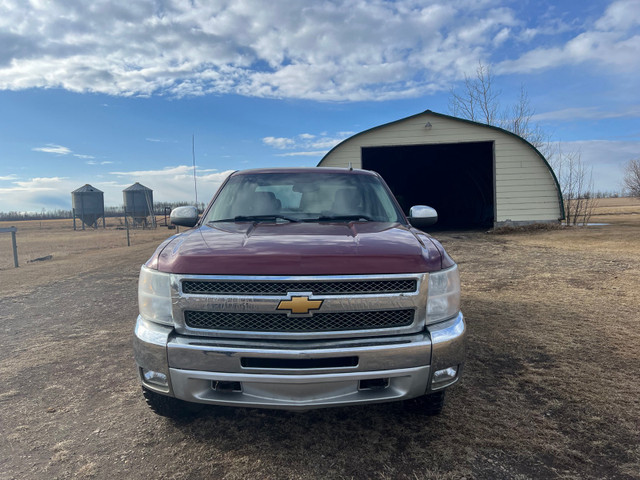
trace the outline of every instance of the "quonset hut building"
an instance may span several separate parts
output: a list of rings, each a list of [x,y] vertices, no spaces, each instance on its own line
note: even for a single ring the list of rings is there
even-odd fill
[[[558,222],[564,218],[564,210],[560,188],[554,172],[544,157],[535,147],[519,136],[500,128],[428,111],[367,130],[343,141],[326,154],[320,162],[318,167],[345,167],[362,168],[378,172],[386,181],[407,214],[411,205],[428,205],[436,209],[439,215],[438,226],[448,228],[479,228],[536,223]]]

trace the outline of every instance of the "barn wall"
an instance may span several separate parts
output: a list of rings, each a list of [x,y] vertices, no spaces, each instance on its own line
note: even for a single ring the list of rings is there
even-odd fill
[[[557,187],[550,170],[534,149],[520,138],[497,129],[430,113],[424,113],[358,134],[339,145],[325,156],[318,166],[325,167],[348,167],[350,163],[355,168],[361,168],[361,147],[471,142],[486,141],[494,142],[495,167],[496,223],[558,220],[561,216]],[[424,127],[427,121],[432,124],[431,130]]]

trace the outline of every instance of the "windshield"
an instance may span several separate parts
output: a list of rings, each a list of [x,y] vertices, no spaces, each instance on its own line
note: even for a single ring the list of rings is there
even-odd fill
[[[369,175],[341,173],[268,173],[242,174],[231,177],[217,197],[205,220],[205,223],[229,221],[274,221],[278,222],[349,221],[403,222],[402,217],[393,199],[378,177]]]

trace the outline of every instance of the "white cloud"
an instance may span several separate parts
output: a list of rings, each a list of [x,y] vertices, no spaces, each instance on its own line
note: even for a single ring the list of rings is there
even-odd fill
[[[567,108],[555,111],[545,112],[533,115],[531,119],[537,122],[549,120],[556,121],[562,121],[566,120],[573,121],[580,119],[605,119],[629,117],[635,117],[640,116],[640,105],[631,105],[616,111],[607,111],[597,107],[583,107]]]
[[[267,9],[261,0],[239,0],[231,2],[192,2],[184,0],[166,0],[162,2],[118,0],[23,2],[15,0],[0,4],[0,89],[63,88],[71,91],[143,96],[158,94],[175,96],[234,93],[250,96],[299,98],[334,101],[409,98],[449,88],[450,83],[473,69],[479,59],[486,59],[493,48],[523,28],[511,8],[493,6],[496,2],[462,2],[399,0],[392,2],[377,0],[320,0],[316,2],[285,0],[270,3]]]
[[[105,188],[105,204],[108,200],[117,205],[122,203],[122,190],[137,181],[153,190],[154,201],[184,201],[191,202],[195,201],[193,166],[179,165],[158,170],[121,171],[109,173],[119,178],[117,182],[110,181],[96,184],[97,188]],[[215,169],[206,169],[196,168],[196,180],[198,191],[198,201],[207,203],[224,180],[233,171],[226,171],[220,172]]]
[[[60,145],[52,144],[48,144],[44,147],[40,147],[34,148],[32,150],[46,153],[50,153],[58,155],[67,155],[73,152],[69,148]]]
[[[353,134],[347,134],[343,136],[336,138],[322,138],[316,141],[310,142],[310,146],[313,148],[329,150],[335,146],[343,140],[349,136]]]
[[[307,156],[316,157],[320,157],[324,156],[327,152],[326,150],[322,150],[320,151],[304,151],[292,152],[281,154],[277,154],[277,156],[284,157]]]
[[[292,147],[295,143],[293,139],[278,137],[280,138],[269,136],[262,139],[264,144],[279,149],[284,149]]]
[[[85,162],[88,165],[110,165],[115,163],[111,161],[103,161],[99,162],[94,160],[89,160]],[[95,158],[90,156],[89,156],[86,158]]]
[[[71,155],[74,157],[82,159],[94,159],[95,157],[91,155],[83,154],[76,154],[68,147],[55,144],[47,144],[43,147],[38,147],[32,148],[32,151],[54,154],[58,156],[62,156]],[[86,162],[88,164],[96,164],[94,161],[94,163]]]
[[[494,46],[499,46],[505,43],[509,38],[511,33],[510,29],[505,27],[494,37],[493,42]]]
[[[124,176],[137,176],[160,177],[174,176],[176,178],[186,175],[192,178],[193,172],[193,166],[181,165],[180,166],[168,167],[158,170],[143,170],[124,172],[110,172],[111,175]],[[215,169],[199,169],[196,165],[196,171],[200,173],[211,173],[218,171]]]
[[[112,172],[113,180],[93,182],[90,184],[104,192],[105,206],[121,206],[123,201],[122,190],[137,181],[152,189],[155,201],[182,201],[193,202],[195,198],[193,176],[193,167],[184,165],[157,170],[131,171]],[[77,180],[63,177],[42,177],[20,180],[10,176],[1,178],[10,182],[8,186],[0,187],[0,211],[41,211],[43,207],[49,210],[71,208],[71,192],[81,186]],[[212,169],[197,170],[198,202],[208,202],[222,182],[232,171],[219,172]]]
[[[634,72],[640,65],[640,33],[638,29],[640,25],[640,0],[620,0],[612,3],[598,20],[563,44],[535,48],[524,53],[517,59],[504,61],[496,65],[495,73],[528,73],[568,65],[575,65],[588,62],[623,72]],[[526,29],[523,34],[533,37],[533,33]]]
[[[613,1],[596,20],[584,25],[562,20],[570,15],[556,6],[543,15],[521,15],[515,6],[501,6],[499,1],[445,1],[319,0],[311,3],[292,0],[273,1],[267,9],[260,0],[238,0],[231,2],[190,2],[185,0],[143,1],[114,0],[26,2],[12,1],[0,3],[0,89],[53,88],[127,96],[171,95],[176,96],[234,93],[249,96],[340,101],[380,100],[410,98],[449,89],[451,84],[474,70],[479,60],[496,64],[495,73],[532,72],[564,65],[591,62],[626,71],[640,64],[639,48],[640,0]],[[545,37],[545,46],[529,49],[532,40]],[[524,48],[518,54],[506,53],[515,43]],[[500,62],[506,55],[517,58]],[[566,41],[567,32],[576,32]]]
[[[281,150],[296,150],[286,153],[276,155],[282,157],[305,156],[322,156],[339,143],[355,133],[353,132],[340,132],[334,136],[330,136],[327,132],[316,135],[306,133],[300,134],[293,138],[281,137],[267,137],[263,138],[263,143],[276,149]]]
[[[640,25],[640,1],[636,0],[621,0],[612,3],[607,9],[605,13],[595,24],[596,28],[603,30],[626,30]]]
[[[39,177],[26,180],[13,180],[9,186],[5,187],[0,187],[0,211],[41,211],[43,207],[48,210],[59,209],[70,209],[71,201],[71,191],[79,187],[67,178],[61,177]]]
[[[30,190],[40,190],[49,191],[57,189],[61,185],[63,181],[68,180],[63,177],[38,177],[27,180],[17,180],[13,182],[17,187],[15,189]]]

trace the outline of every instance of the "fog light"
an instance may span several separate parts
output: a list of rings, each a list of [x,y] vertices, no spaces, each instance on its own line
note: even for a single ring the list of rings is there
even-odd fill
[[[217,381],[213,380],[212,383],[212,389],[219,392],[225,393],[238,392],[242,391],[241,383],[234,381]]]
[[[147,383],[163,387],[167,387],[168,385],[167,375],[163,373],[145,369],[146,368],[141,368],[141,371],[144,382]]]
[[[432,384],[432,388],[443,386],[448,383],[452,381],[456,378],[458,371],[458,367],[456,366],[440,370],[435,371],[433,375]]]
[[[378,378],[376,379],[370,379],[360,380],[359,386],[359,390],[380,390],[384,389],[388,387],[390,383],[390,378]]]

